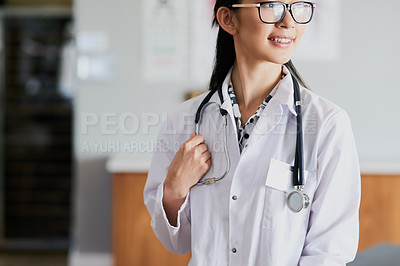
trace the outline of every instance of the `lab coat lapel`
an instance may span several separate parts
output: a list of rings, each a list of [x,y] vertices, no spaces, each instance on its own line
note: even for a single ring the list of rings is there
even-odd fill
[[[221,109],[223,109],[227,111],[229,116],[228,121],[230,121],[231,122],[233,126],[235,131],[237,132],[237,127],[234,116],[233,111],[232,105],[228,95],[227,91],[223,90],[223,94],[224,100],[223,104],[221,105]]]
[[[238,141],[237,136],[237,131],[238,131],[235,119],[234,117],[232,104],[228,92],[228,87],[231,79],[232,67],[226,77],[222,86],[222,93],[224,101],[220,107],[228,112],[228,130],[227,139],[228,147],[228,151],[230,155],[231,163],[232,166],[235,167],[240,157],[240,153]],[[232,173],[235,171],[231,171]]]
[[[256,124],[254,128],[250,138],[248,144],[251,145],[265,135],[271,132],[281,120],[283,114],[283,110],[281,106],[278,102],[271,99],[271,100],[261,114],[259,119]]]
[[[229,119],[234,127],[234,129],[237,133],[237,127],[234,116],[233,111],[232,105],[228,92],[228,88],[231,78],[232,72],[232,68],[231,68],[226,77],[222,86],[222,93],[224,101],[223,102],[221,106],[221,109],[223,109],[227,111],[229,115],[230,119]],[[216,93],[216,97],[218,97],[218,93]]]
[[[295,111],[294,106],[293,85],[291,76],[289,71],[285,68],[287,74],[284,78],[278,85],[277,91],[260,115],[260,117],[256,124],[254,129],[249,140],[249,145],[251,145],[265,135],[271,133],[274,129],[280,122],[284,114],[284,106],[287,106],[287,108],[293,115],[297,115]]]

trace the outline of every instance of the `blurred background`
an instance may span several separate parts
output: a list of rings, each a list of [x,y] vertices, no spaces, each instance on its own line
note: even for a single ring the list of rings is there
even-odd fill
[[[212,8],[216,0],[74,0],[0,0],[0,253],[0,266],[39,266],[185,265],[190,257],[174,255],[165,250],[155,238],[149,225],[150,219],[143,204],[142,192],[159,128],[167,112],[192,95],[206,90],[212,66],[216,32],[211,26]],[[351,118],[361,165],[363,193],[360,214],[360,255],[383,243],[388,243],[384,250],[399,254],[400,234],[400,195],[397,191],[400,186],[400,122],[399,118],[400,80],[397,63],[400,59],[400,38],[397,33],[399,2],[394,0],[371,1],[317,0],[317,12],[292,60],[313,91],[326,97],[345,109]]]

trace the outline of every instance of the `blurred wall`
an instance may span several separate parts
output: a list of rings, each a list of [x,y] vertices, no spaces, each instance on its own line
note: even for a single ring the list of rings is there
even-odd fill
[[[78,63],[78,71],[85,72],[87,61],[100,62],[109,76],[78,78],[75,102],[75,125],[74,134],[76,169],[73,200],[74,204],[73,243],[71,248],[70,265],[110,265],[111,241],[111,175],[106,171],[105,164],[107,159],[110,154],[118,152],[114,145],[134,143],[148,143],[153,141],[158,131],[161,121],[156,121],[157,116],[153,114],[160,115],[183,101],[186,85],[181,83],[169,84],[143,84],[141,77],[140,52],[141,16],[141,1],[137,0],[76,0],[74,8],[74,15],[78,48],[78,58],[85,60]],[[139,133],[132,134],[133,123],[131,117],[137,117],[140,121]],[[125,125],[119,125],[119,119],[122,115],[127,117]],[[152,121],[150,127],[141,127],[146,119]],[[103,47],[95,47],[99,37]],[[80,38],[89,43],[79,45]],[[94,44],[90,44],[90,38],[95,39]]]
[[[339,41],[340,47],[339,58],[333,61],[325,62],[316,62],[296,61],[296,66],[314,91],[326,97],[344,108],[350,115],[362,169],[365,172],[385,173],[400,172],[400,124],[399,119],[400,79],[398,62],[400,61],[400,36],[395,33],[398,22],[397,11],[400,7],[400,2],[393,0],[384,0],[377,3],[371,0],[357,0],[353,1],[342,1],[340,21],[332,21],[332,23],[341,23]]]
[[[78,55],[85,59],[82,68],[90,61],[102,63],[109,76],[78,79],[75,106],[75,149],[76,171],[74,201],[75,205],[74,233],[71,260],[71,265],[111,265],[111,178],[105,168],[105,161],[110,154],[122,151],[115,148],[116,143],[144,143],[154,141],[161,121],[153,121],[148,129],[140,128],[138,133],[132,134],[120,129],[117,120],[122,116],[132,113],[137,114],[140,120],[153,119],[152,113],[161,115],[181,102],[187,89],[199,89],[206,84],[191,84],[187,81],[172,83],[146,84],[141,77],[141,36],[146,29],[141,20],[141,0],[76,0],[74,10],[77,36],[84,39],[97,38],[103,43],[102,47],[94,47],[92,51],[78,48]],[[396,30],[398,24],[397,11],[400,7],[400,3],[394,0],[375,1],[369,0],[356,0],[352,1],[342,1],[340,25],[340,52],[337,60],[313,62],[298,59],[295,64],[314,91],[332,100],[347,110],[352,120],[356,140],[362,165],[378,165],[376,171],[384,170],[386,164],[396,165],[400,160],[400,144],[397,136],[400,131],[399,112],[396,107],[400,98],[398,67],[400,40]]]

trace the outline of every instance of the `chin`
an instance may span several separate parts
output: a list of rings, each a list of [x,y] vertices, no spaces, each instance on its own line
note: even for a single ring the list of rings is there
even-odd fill
[[[288,62],[291,58],[292,57],[281,57],[279,58],[275,58],[271,60],[271,58],[268,58],[270,59],[265,61],[269,61],[269,62],[277,64],[282,65]]]
[[[287,54],[275,57],[275,60],[274,61],[278,64],[282,64],[280,65],[287,63],[291,58],[292,54],[290,53],[291,54]]]

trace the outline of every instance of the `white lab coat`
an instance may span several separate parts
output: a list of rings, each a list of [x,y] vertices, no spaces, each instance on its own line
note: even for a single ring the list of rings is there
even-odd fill
[[[289,73],[279,84],[275,95],[267,105],[256,125],[244,150],[240,155],[230,99],[226,90],[230,77],[229,73],[223,86],[223,109],[228,110],[228,134],[227,139],[231,168],[227,176],[216,184],[192,187],[178,214],[177,228],[169,224],[162,204],[163,182],[175,153],[182,143],[186,141],[194,130],[194,115],[205,94],[185,102],[169,115],[160,132],[157,149],[154,154],[144,193],[144,200],[152,219],[151,224],[154,232],[168,250],[181,254],[192,251],[192,257],[189,265],[243,266],[248,265],[291,266],[297,265],[306,266],[342,265],[354,259],[358,243],[358,213],[360,201],[360,177],[358,160],[349,117],[341,108],[305,88],[301,88],[304,140],[304,163],[307,176],[305,191],[310,198],[310,207],[298,213],[291,212],[286,203],[287,194],[292,190],[292,179],[289,165],[293,165],[296,140],[296,113],[294,109],[292,79]],[[212,166],[205,177],[218,176],[224,173],[226,165],[223,149],[222,117],[216,105],[211,105],[204,112],[200,129],[212,153]],[[217,92],[210,101],[220,103]]]

